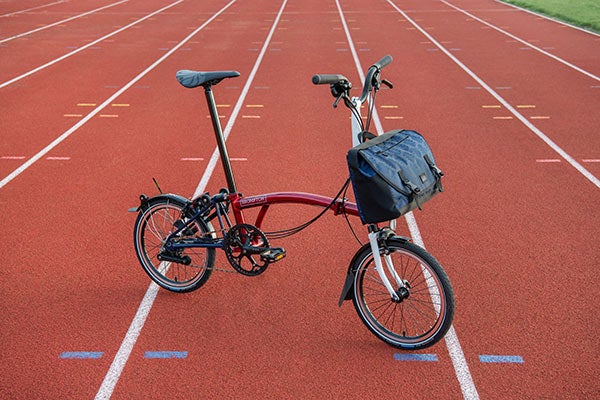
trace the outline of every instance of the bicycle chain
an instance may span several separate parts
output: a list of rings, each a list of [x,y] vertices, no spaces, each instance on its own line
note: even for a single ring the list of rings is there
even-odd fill
[[[196,268],[210,270],[219,272],[232,273],[238,273],[236,270],[232,269],[219,268],[217,267],[195,266]]]

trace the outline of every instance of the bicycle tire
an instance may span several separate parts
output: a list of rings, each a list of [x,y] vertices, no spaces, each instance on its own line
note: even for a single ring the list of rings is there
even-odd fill
[[[216,255],[214,248],[187,248],[181,251],[180,257],[190,257],[190,265],[175,262],[159,261],[158,256],[165,238],[176,229],[174,223],[179,220],[188,221],[184,214],[187,203],[186,199],[171,195],[161,195],[150,199],[141,208],[134,226],[134,245],[138,259],[144,270],[153,281],[161,287],[170,291],[182,293],[196,290],[206,283],[212,273]],[[193,221],[193,228],[185,234],[189,236],[211,237],[215,234],[210,223],[200,218]]]
[[[352,291],[352,298],[356,311],[363,322],[375,336],[394,347],[407,350],[415,350],[429,347],[442,339],[450,328],[454,314],[454,294],[448,277],[438,261],[424,249],[404,239],[393,237],[386,240],[382,250],[391,256],[395,271],[408,288],[408,296],[401,301],[394,301],[376,271],[371,248],[368,244],[362,247],[354,258],[350,269],[355,273]],[[395,290],[400,291],[400,287],[391,276],[384,262],[384,268]]]

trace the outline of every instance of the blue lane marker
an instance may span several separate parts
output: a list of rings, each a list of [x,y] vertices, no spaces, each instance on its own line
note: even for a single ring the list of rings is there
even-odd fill
[[[59,358],[64,359],[98,359],[102,357],[103,356],[103,352],[91,352],[76,351],[72,352],[62,352],[59,356]]]
[[[436,354],[405,354],[395,353],[394,355],[394,359],[398,361],[411,361],[432,362],[437,362],[438,358]]]
[[[523,364],[524,360],[521,356],[499,355],[479,355],[480,362],[485,363],[516,363]]]
[[[157,359],[182,358],[186,358],[188,353],[187,351],[146,351],[144,354],[144,358]]]

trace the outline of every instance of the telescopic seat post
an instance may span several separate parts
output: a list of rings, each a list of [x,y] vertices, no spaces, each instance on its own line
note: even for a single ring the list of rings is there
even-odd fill
[[[216,106],[210,83],[204,86],[208,106],[219,151],[222,164],[227,182],[229,193],[236,193],[237,191],[228,153],[226,147],[224,135],[222,131]]]

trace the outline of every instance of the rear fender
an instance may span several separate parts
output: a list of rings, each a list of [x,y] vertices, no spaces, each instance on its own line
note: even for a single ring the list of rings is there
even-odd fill
[[[148,208],[150,204],[156,201],[161,201],[165,199],[170,200],[175,203],[180,203],[178,204],[184,205],[190,202],[190,200],[182,196],[175,194],[160,194],[156,196],[151,197],[147,197],[145,194],[141,194],[139,198],[140,200],[140,204],[139,206],[128,209],[129,212],[139,212],[144,210]]]

